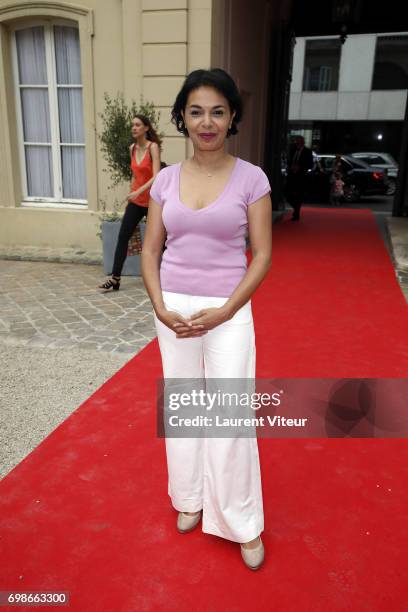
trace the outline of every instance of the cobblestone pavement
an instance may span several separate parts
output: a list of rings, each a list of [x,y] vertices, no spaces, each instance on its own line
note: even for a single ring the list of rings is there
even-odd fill
[[[122,277],[121,288],[117,292],[98,290],[97,285],[106,278],[100,266],[79,264],[0,260],[0,343],[8,345],[34,347],[63,348],[76,348],[126,354],[136,354],[156,336],[151,304],[146,292],[141,277]]]
[[[0,245],[0,258],[8,260],[27,261],[61,262],[68,263],[102,264],[103,259],[101,251],[87,251],[77,248],[57,248],[45,247],[6,245]]]

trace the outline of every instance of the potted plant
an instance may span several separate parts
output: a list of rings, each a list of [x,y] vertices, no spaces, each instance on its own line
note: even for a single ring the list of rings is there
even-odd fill
[[[102,131],[98,136],[101,143],[101,151],[106,162],[106,167],[102,170],[109,173],[111,181],[108,189],[112,190],[122,183],[129,184],[132,178],[129,156],[129,147],[132,141],[131,134],[131,126],[133,117],[137,114],[142,114],[148,117],[156,130],[160,117],[160,112],[156,111],[152,102],[143,102],[142,96],[140,106],[133,100],[127,105],[122,94],[118,94],[114,99],[105,92],[104,96],[105,104],[103,112],[99,114],[102,121]],[[108,211],[107,199],[100,199],[100,230],[98,234],[102,240],[104,273],[108,275],[112,273],[113,261],[122,215],[120,210],[125,202],[115,197],[112,205]],[[139,225],[129,242],[128,255],[123,267],[122,275],[141,275],[140,258],[140,252],[146,226],[144,219]],[[160,138],[165,135],[161,131]]]
[[[100,199],[100,229],[97,235],[101,238],[102,242],[103,256],[103,263],[104,273],[108,275],[112,273],[113,260],[121,223],[121,216],[120,209],[124,203],[115,198],[112,210],[108,211],[107,208],[106,200]],[[141,267],[140,254],[146,226],[145,218],[138,225],[134,234],[129,242],[127,257],[123,266],[122,275],[127,275],[132,276],[141,274]]]

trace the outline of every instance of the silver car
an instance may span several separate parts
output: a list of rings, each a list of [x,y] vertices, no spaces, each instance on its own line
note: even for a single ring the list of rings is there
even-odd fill
[[[363,161],[372,167],[378,168],[383,170],[386,177],[387,185],[387,195],[392,195],[395,193],[396,183],[399,167],[397,162],[390,154],[381,152],[358,152],[350,154],[354,157]]]

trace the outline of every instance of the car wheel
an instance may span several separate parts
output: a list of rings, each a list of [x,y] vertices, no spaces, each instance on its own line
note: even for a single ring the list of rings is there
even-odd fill
[[[394,194],[396,190],[396,182],[394,178],[389,178],[388,181],[386,195],[394,195]]]
[[[354,203],[359,201],[361,196],[361,194],[360,190],[357,185],[356,185],[352,183],[351,184],[345,185],[344,188],[344,198],[346,202],[350,203]]]

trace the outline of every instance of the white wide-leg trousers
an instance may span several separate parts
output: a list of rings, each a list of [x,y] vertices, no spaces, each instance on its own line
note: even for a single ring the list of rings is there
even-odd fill
[[[165,437],[168,472],[168,493],[175,509],[184,512],[194,512],[203,509],[202,532],[213,534],[235,542],[244,543],[255,539],[264,529],[263,503],[257,437],[239,438],[177,438]],[[249,301],[228,321],[207,332],[204,336],[195,338],[176,338],[176,334],[155,317],[155,321],[162,360],[164,378],[255,378],[255,339],[251,306]],[[196,296],[163,291],[163,297],[166,308],[187,317],[204,308],[222,306],[229,298]]]

